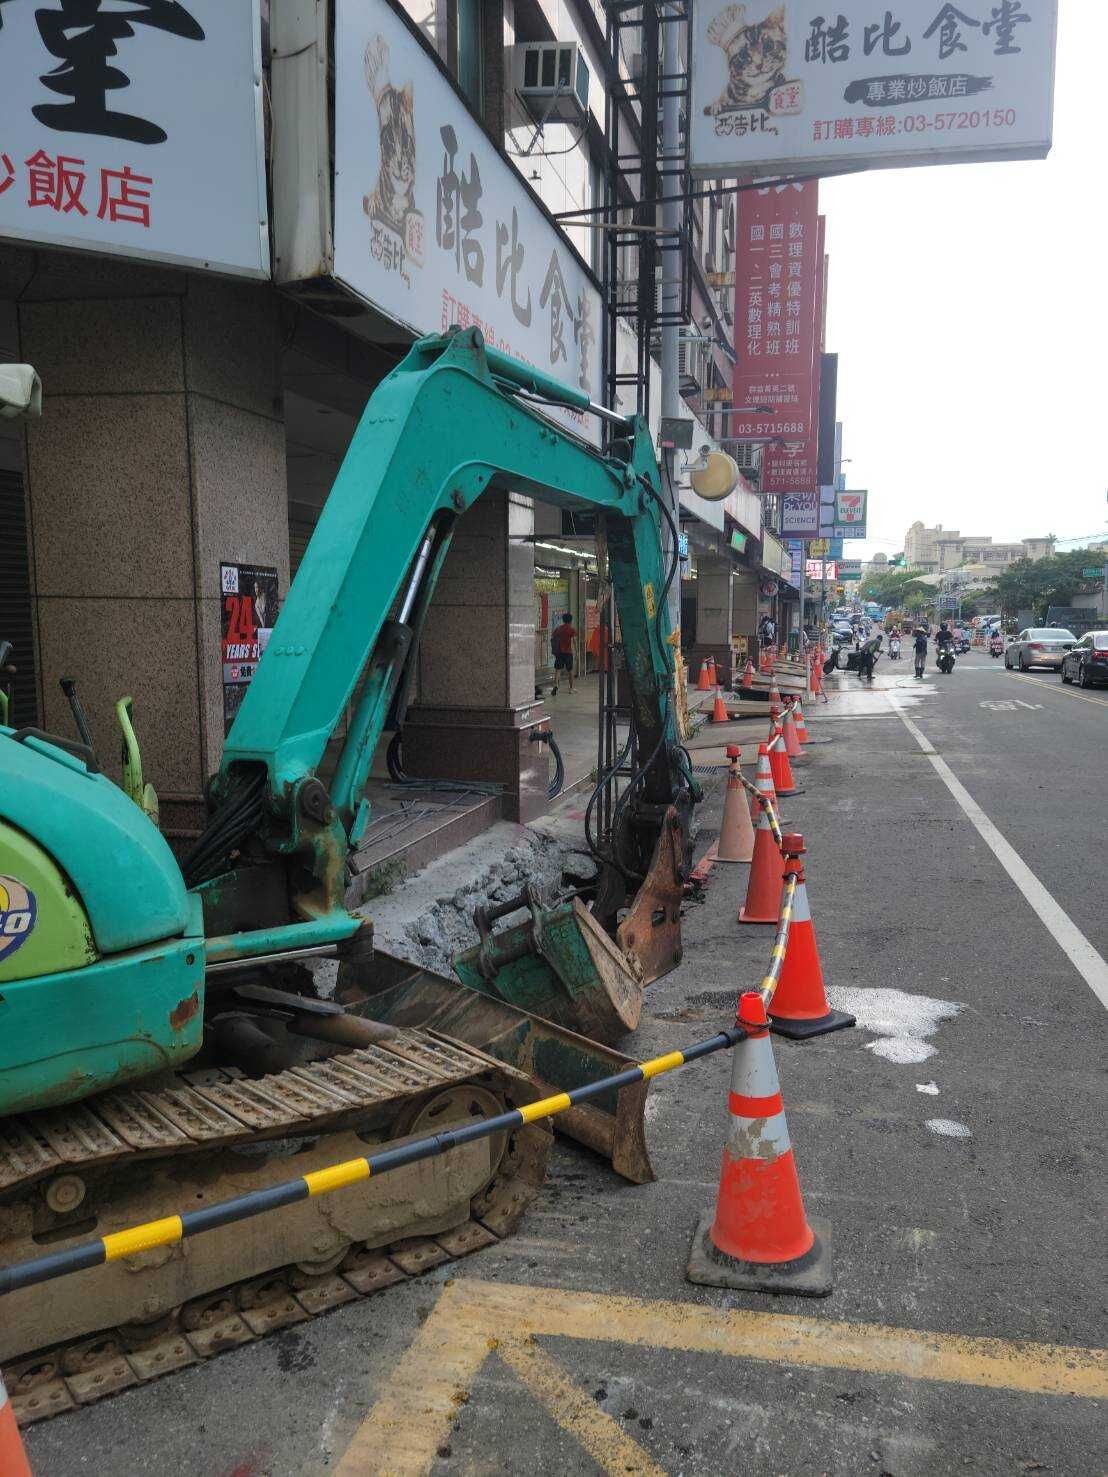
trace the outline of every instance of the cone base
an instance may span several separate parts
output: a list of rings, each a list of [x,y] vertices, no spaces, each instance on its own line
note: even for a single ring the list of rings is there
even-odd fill
[[[805,793],[805,787],[795,787],[785,789],[776,789],[776,793],[778,797],[785,797],[790,798],[794,796],[800,795]]]
[[[770,1013],[770,1029],[776,1034],[795,1040],[804,1040],[817,1036],[856,1026],[856,1017],[843,1011],[830,1010],[824,1016],[805,1019],[779,1018]]]
[[[783,1295],[827,1297],[833,1288],[830,1252],[830,1233],[828,1224],[820,1219],[808,1218],[815,1236],[814,1245],[801,1257],[789,1262],[767,1264],[741,1261],[719,1251],[708,1235],[716,1214],[713,1207],[702,1215],[695,1230],[687,1266],[686,1279],[694,1284]]]
[[[776,926],[779,920],[778,913],[764,917],[748,916],[746,906],[740,908],[737,921],[741,924],[749,924],[767,926]]]

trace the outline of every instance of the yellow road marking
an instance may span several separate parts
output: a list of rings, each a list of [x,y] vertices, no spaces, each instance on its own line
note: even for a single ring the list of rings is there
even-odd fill
[[[361,1477],[368,1473],[407,1477],[428,1472],[490,1349],[496,1348],[564,1427],[578,1438],[602,1466],[604,1462],[590,1442],[610,1441],[611,1433],[603,1422],[587,1421],[579,1389],[529,1341],[552,1337],[756,1360],[787,1365],[846,1370],[1036,1394],[1108,1399],[1108,1354],[1101,1350],[989,1338],[974,1338],[878,1325],[739,1310],[726,1311],[699,1305],[465,1279],[449,1282],[410,1348],[400,1360],[372,1411],[356,1434],[338,1468],[338,1477]]]
[[[577,1440],[604,1471],[613,1474],[641,1474],[645,1477],[666,1477],[665,1470],[656,1464],[645,1450],[626,1433],[619,1423],[600,1408],[551,1357],[530,1340],[509,1339],[498,1344],[497,1353],[514,1371],[531,1394],[535,1396],[564,1431]]]
[[[1007,675],[1033,684],[1038,689],[1055,693],[1084,701],[1096,706],[1108,707],[1108,701],[1090,696],[1085,693],[1076,690],[1070,685],[1049,686],[1029,674],[1007,669]]]
[[[486,1319],[475,1321],[459,1312],[443,1293],[434,1310],[396,1366],[380,1398],[356,1432],[337,1469],[337,1477],[414,1477],[429,1471],[439,1447],[448,1436],[453,1419],[469,1398],[469,1390],[491,1348]]]

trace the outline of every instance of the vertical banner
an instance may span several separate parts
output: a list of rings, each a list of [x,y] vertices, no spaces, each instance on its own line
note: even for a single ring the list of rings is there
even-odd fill
[[[221,653],[225,734],[229,732],[266,646],[278,613],[278,572],[276,568],[236,562],[220,564],[220,586],[222,594]]]
[[[740,438],[781,438],[783,447],[767,447],[763,454],[761,490],[766,494],[815,489],[816,418],[818,402],[818,307],[822,245],[818,205],[818,182],[807,182],[742,193],[739,204],[736,270],[736,343],[738,355],[734,379],[732,434]]]

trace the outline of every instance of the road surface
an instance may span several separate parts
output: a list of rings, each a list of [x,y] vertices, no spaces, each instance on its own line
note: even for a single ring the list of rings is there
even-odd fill
[[[859,1028],[802,1045],[778,1044],[777,1059],[808,1212],[830,1222],[836,1287],[825,1302],[692,1288],[683,1276],[694,1221],[714,1201],[730,1064],[721,1057],[657,1080],[648,1125],[659,1181],[631,1189],[575,1147],[558,1146],[551,1179],[518,1236],[489,1251],[194,1369],[31,1430],[27,1444],[37,1472],[62,1477],[92,1472],[210,1477],[306,1477],[326,1473],[752,1473],[1087,1473],[1105,1469],[1104,1365],[1087,1352],[1103,1342],[1104,959],[1108,946],[1103,870],[1108,694],[1071,693],[1055,675],[1023,677],[972,654],[948,677],[912,682],[910,662],[880,664],[873,688],[840,677],[843,694],[809,716],[812,732],[833,742],[814,748],[786,817],[808,840],[810,901],[833,1000],[858,1012]],[[727,1021],[737,987],[755,985],[767,960],[770,930],[735,925],[747,868],[716,866],[703,902],[688,905],[682,968],[654,986],[629,1050],[642,1057],[705,1037]]]

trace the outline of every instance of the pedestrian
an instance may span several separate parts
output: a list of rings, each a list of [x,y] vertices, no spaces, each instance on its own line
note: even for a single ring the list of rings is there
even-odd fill
[[[760,645],[766,647],[776,645],[776,624],[769,614],[763,616],[759,624],[758,632]]]
[[[554,682],[552,688],[552,695],[557,695],[558,689],[559,672],[563,671],[567,673],[569,690],[572,695],[574,688],[574,661],[577,632],[572,623],[571,612],[562,612],[561,622],[555,629],[551,637],[551,646],[554,658]]]
[[[918,679],[923,679],[928,649],[928,635],[922,626],[916,626],[913,643],[915,670],[914,676]]]

